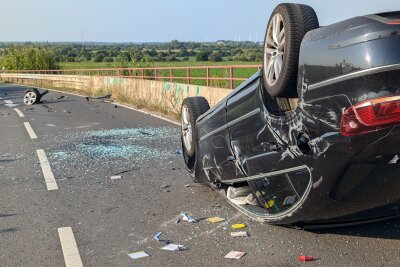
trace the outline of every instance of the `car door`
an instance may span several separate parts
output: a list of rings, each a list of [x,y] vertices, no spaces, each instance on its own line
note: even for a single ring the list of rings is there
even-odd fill
[[[212,109],[204,118],[197,122],[198,133],[199,137],[199,152],[200,156],[198,161],[202,168],[207,179],[209,179],[203,182],[212,182],[224,179],[234,179],[244,177],[244,174],[240,172],[240,170],[235,167],[235,163],[232,159],[232,153],[230,143],[229,133],[226,126],[226,100]]]
[[[302,164],[291,152],[288,146],[272,128],[269,113],[264,104],[261,90],[260,79],[256,79],[251,83],[239,92],[227,100],[227,114],[226,118],[230,139],[232,151],[232,157],[236,164],[236,168],[240,169],[247,177],[257,176],[262,174],[284,173],[300,167]]]

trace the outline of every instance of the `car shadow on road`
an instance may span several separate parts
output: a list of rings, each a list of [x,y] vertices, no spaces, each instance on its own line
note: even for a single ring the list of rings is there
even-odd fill
[[[344,235],[351,236],[364,237],[384,239],[393,239],[400,240],[400,218],[396,218],[384,221],[372,223],[356,226],[350,226],[346,227],[329,229],[317,230],[308,230],[311,232],[318,234],[327,234]]]

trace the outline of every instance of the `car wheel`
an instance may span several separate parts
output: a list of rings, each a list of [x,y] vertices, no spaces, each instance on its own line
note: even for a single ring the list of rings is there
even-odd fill
[[[25,92],[24,98],[23,100],[24,104],[29,105],[31,105],[39,103],[40,101],[41,96],[42,96],[36,88],[30,88],[32,89],[27,89]]]
[[[299,4],[286,3],[278,5],[272,13],[267,26],[264,42],[263,64],[262,79],[264,88],[271,97],[290,98],[297,98],[297,83],[299,51],[301,42],[305,34],[309,31],[319,27],[318,19],[314,10],[310,6]]]
[[[197,141],[197,134],[195,130],[195,124],[198,117],[205,112],[210,108],[207,100],[203,97],[190,97],[183,100],[181,111],[181,131],[183,143],[183,148],[189,156],[193,156],[195,151],[195,144]]]
[[[186,167],[192,178],[195,182],[199,182],[196,173],[198,172],[197,159],[196,155],[198,142],[197,139],[197,132],[195,126],[197,118],[204,113],[210,108],[207,100],[203,97],[190,97],[183,100],[182,104],[181,113],[181,136],[183,156]]]

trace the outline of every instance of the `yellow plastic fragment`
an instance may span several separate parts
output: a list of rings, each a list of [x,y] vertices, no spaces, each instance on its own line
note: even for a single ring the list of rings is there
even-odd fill
[[[216,223],[225,221],[225,220],[224,218],[216,217],[211,217],[205,220],[212,223]]]
[[[270,208],[274,206],[275,202],[272,198],[271,200],[270,200],[265,204],[265,208]]]
[[[241,229],[246,227],[247,226],[243,223],[239,223],[237,224],[233,224],[231,227],[234,229]]]

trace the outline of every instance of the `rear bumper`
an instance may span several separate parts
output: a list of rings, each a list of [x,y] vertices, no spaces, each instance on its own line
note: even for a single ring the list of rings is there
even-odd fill
[[[301,209],[284,223],[312,223],[319,222],[323,223],[363,221],[390,216],[398,216],[400,201],[400,126],[396,126],[391,129],[387,129],[385,134],[376,140],[371,138],[375,133],[353,137],[351,141],[332,145],[325,154],[316,159],[313,168],[313,187]],[[360,148],[356,154],[345,154],[346,147],[356,150],[357,145],[370,144]],[[375,141],[365,142],[364,137]]]

